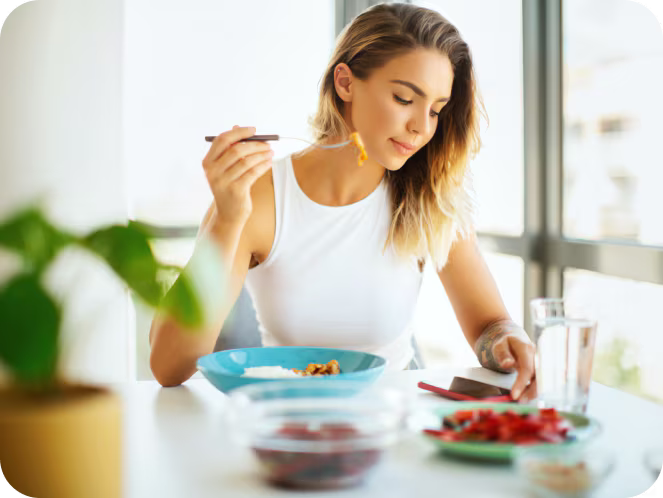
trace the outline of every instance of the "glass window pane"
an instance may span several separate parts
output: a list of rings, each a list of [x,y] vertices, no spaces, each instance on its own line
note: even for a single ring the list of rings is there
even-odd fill
[[[414,326],[420,351],[426,367],[437,366],[480,366],[460,327],[439,278],[431,265],[426,264],[420,297],[415,311]],[[493,253],[484,252],[483,255],[496,282],[509,313],[516,322],[523,324],[523,278],[524,266],[521,258]]]
[[[438,11],[457,27],[469,45],[472,52],[480,90],[483,97],[490,124],[482,127],[483,146],[472,166],[479,209],[477,221],[478,230],[509,235],[520,235],[523,230],[524,181],[523,176],[523,139],[522,4],[521,0],[463,0],[414,1],[418,5]]]
[[[125,155],[131,217],[163,225],[198,225],[212,199],[201,165],[210,145],[203,138],[230,129],[233,125],[256,126],[259,134],[276,134],[310,139],[307,120],[317,107],[319,81],[330,55],[334,38],[334,0],[282,0],[275,2],[197,0],[193,2],[170,0],[133,0],[125,4],[123,107]],[[302,147],[302,141],[286,140],[272,143],[276,159]]]
[[[660,307],[663,302],[663,286],[613,277],[583,270],[569,269],[564,272],[564,294],[567,299],[587,312],[598,320],[598,328],[593,373],[593,380],[644,397],[663,402],[663,365],[660,354],[663,349],[663,335],[660,324]]]
[[[563,66],[564,180],[564,234],[570,237],[590,239],[623,239],[654,245],[663,244],[663,226],[659,214],[663,209],[660,187],[663,182],[663,151],[660,146],[660,120],[663,113],[663,38],[660,24],[651,12],[636,2],[620,0],[568,0],[563,2],[564,62]]]

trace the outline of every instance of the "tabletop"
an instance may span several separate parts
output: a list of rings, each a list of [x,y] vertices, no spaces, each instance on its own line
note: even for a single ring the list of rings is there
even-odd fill
[[[428,441],[416,433],[408,434],[388,451],[380,465],[363,484],[352,488],[324,491],[289,491],[273,487],[263,481],[251,451],[234,444],[222,419],[228,398],[205,379],[192,379],[177,387],[163,388],[155,381],[140,381],[110,386],[124,398],[125,495],[129,498],[157,497],[161,498],[262,497],[294,495],[303,498],[308,496],[349,498],[371,496],[385,498],[459,496],[471,498],[528,497],[525,486],[512,465],[462,461],[443,455]],[[660,496],[663,478],[650,490],[654,480],[643,462],[645,450],[654,447],[663,447],[663,406],[597,383],[592,383],[587,413],[599,421],[603,429],[595,442],[615,453],[615,469],[601,487],[597,496],[604,498],[615,498]],[[443,386],[448,384],[455,375],[462,376],[508,388],[513,384],[516,374],[500,374],[480,368],[457,369],[426,369],[384,373],[377,383],[417,391],[416,398],[420,408],[430,409],[450,403],[456,403],[415,387],[420,380]]]

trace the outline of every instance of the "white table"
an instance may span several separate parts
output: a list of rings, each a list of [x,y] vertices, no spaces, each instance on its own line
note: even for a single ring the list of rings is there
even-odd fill
[[[250,451],[232,444],[222,419],[226,397],[204,379],[192,379],[177,388],[163,388],[153,381],[142,381],[112,386],[125,400],[125,495],[129,498],[195,498],[291,496],[302,497],[359,497],[372,496],[382,498],[464,497],[491,498],[528,496],[512,466],[458,461],[440,455],[432,445],[417,434],[406,437],[390,450],[375,473],[361,486],[342,490],[328,491],[294,492],[271,487],[260,479],[257,465]],[[593,382],[591,388],[588,414],[598,419],[604,428],[598,442],[613,449],[618,457],[615,470],[602,487],[598,496],[602,498],[626,498],[644,493],[653,483],[652,477],[643,464],[643,453],[646,448],[663,445],[663,406]],[[432,369],[385,373],[377,382],[414,389],[422,406],[438,406],[444,403],[455,403],[416,388],[417,381],[423,380],[440,385],[448,383],[455,374],[510,388],[516,375],[504,375],[478,368],[448,370]],[[658,496],[663,483],[659,483],[644,496]]]

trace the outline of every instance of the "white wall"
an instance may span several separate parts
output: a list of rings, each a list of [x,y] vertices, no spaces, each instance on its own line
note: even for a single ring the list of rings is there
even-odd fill
[[[209,148],[203,136],[219,134],[235,125],[257,127],[259,133],[308,138],[307,117],[317,109],[318,85],[329,58],[334,40],[334,0],[249,0],[220,2],[216,0],[132,0],[125,3],[124,86],[124,131],[132,216],[160,224],[198,224],[212,199],[202,168],[202,160]],[[306,147],[304,142],[285,140],[271,143],[278,157]]]
[[[25,203],[39,199],[52,219],[77,232],[84,232],[101,224],[125,220],[127,215],[121,135],[121,92],[122,2],[117,0],[37,0],[20,6],[6,19],[0,36],[0,220]],[[129,312],[127,292],[108,271],[91,258],[68,252],[60,257],[48,278],[48,285],[56,293],[67,298],[63,343],[66,372],[72,378],[91,381],[116,381],[128,378],[130,371],[128,340]]]

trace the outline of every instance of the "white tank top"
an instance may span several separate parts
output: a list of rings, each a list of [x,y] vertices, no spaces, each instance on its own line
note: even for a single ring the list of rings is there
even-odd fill
[[[246,286],[253,300],[262,340],[263,346],[308,346],[340,348],[369,352],[386,358],[388,370],[404,369],[413,357],[411,323],[423,277],[413,256],[409,262],[399,258],[391,247],[383,251],[391,220],[391,214],[387,183],[383,181],[371,194],[356,203],[336,207],[321,205],[311,200],[301,189],[296,180],[290,155],[274,162],[272,170],[276,215],[275,237],[270,253],[264,262],[247,272]]]

